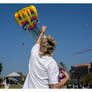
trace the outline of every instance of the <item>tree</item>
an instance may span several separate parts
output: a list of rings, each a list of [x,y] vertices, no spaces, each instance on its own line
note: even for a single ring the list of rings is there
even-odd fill
[[[26,75],[25,75],[21,72],[16,72],[22,76],[19,78],[18,77],[18,81],[20,84],[24,84],[25,78],[26,80]]]
[[[64,68],[67,72],[67,68],[65,64],[61,61],[60,60],[59,67],[60,67]]]
[[[0,63],[0,75],[2,71],[2,63]]]
[[[89,84],[87,85],[92,85],[92,73],[88,72],[90,73],[86,74],[86,76],[82,79],[81,80],[81,84],[84,85]]]

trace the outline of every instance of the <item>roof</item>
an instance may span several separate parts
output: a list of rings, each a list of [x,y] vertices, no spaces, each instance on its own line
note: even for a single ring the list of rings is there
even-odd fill
[[[21,76],[21,75],[15,72],[13,72],[8,75],[6,76],[9,77],[17,77]]]
[[[87,63],[85,63],[83,64],[71,66],[74,67],[83,67],[91,65]]]

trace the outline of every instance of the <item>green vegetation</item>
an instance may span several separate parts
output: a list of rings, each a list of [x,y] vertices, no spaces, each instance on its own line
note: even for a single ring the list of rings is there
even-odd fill
[[[2,63],[0,63],[0,75],[2,71]]]
[[[90,87],[92,84],[92,73],[87,73],[89,74],[85,74],[87,75],[81,80],[81,84],[84,85],[88,84]]]
[[[19,89],[23,87],[16,85],[12,86],[14,85],[12,85],[8,88],[11,89]]]
[[[16,85],[12,85],[8,88],[11,89],[19,89],[23,87]],[[4,85],[0,87],[0,89],[4,89]]]

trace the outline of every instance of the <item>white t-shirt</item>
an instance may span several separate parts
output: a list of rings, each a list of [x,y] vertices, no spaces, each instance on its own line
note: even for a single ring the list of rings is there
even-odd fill
[[[54,84],[58,83],[58,79],[59,71],[58,66],[55,60],[50,56],[44,56],[40,57],[38,54],[39,52],[40,46],[39,44],[35,44],[32,49],[31,52],[31,54],[29,62],[29,71],[26,78],[23,88],[30,88],[34,89],[35,88],[40,89],[44,89],[44,88],[48,89],[49,88],[49,84]]]

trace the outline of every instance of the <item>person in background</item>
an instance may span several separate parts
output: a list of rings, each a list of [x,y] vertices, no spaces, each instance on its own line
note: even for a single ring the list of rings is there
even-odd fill
[[[4,84],[4,88],[7,89],[10,87],[10,82],[8,78],[9,77],[6,77],[3,84]]]

